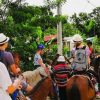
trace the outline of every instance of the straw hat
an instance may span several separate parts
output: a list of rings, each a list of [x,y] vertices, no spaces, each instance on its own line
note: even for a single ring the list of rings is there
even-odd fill
[[[7,37],[2,33],[0,33],[0,44],[3,44],[9,41],[9,37]]]

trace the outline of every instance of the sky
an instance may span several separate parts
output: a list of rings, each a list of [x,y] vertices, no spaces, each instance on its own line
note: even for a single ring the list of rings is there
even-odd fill
[[[67,1],[62,7],[62,15],[66,15],[70,16],[74,14],[75,13],[79,14],[80,12],[84,12],[88,13],[92,12],[93,9],[97,7],[100,7],[100,0],[67,0]],[[44,0],[26,0],[26,2],[30,5],[38,5],[36,6],[44,5]],[[53,10],[54,14],[57,14],[57,9],[55,9]]]

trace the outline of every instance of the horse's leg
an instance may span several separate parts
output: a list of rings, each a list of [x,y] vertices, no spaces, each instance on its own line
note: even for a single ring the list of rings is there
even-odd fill
[[[100,93],[100,68],[98,68],[98,77],[99,75],[98,80],[98,86],[99,84],[98,88]]]
[[[50,90],[49,95],[49,96],[51,100],[58,100],[57,89],[57,88],[58,87],[54,86],[53,82]]]

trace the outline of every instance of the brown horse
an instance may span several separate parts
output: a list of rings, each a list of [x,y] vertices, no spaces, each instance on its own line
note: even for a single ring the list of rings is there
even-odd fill
[[[88,77],[83,75],[77,75],[73,76],[68,80],[67,85],[67,100],[94,100],[95,98],[95,91],[94,87],[92,83]]]
[[[39,71],[37,70],[33,70],[35,71],[27,71],[22,73],[27,82],[33,87],[34,87],[32,91],[29,93],[29,98],[30,96],[31,100],[46,100],[46,99],[49,94],[50,98],[54,98],[55,95],[53,89],[53,85],[52,81],[50,77],[44,78],[42,80],[42,78]],[[18,66],[19,68],[20,56],[18,53],[13,53],[14,60],[17,68]]]
[[[48,95],[49,95],[49,92],[50,94],[52,90],[52,86],[51,79],[49,77],[45,77],[47,78],[44,78],[40,81],[39,82],[33,89],[29,94],[28,92],[28,96],[32,99],[30,100],[46,100]]]
[[[41,77],[38,70],[33,70],[35,71],[27,71],[23,73],[24,79],[25,77],[27,81],[32,87],[33,85],[33,89],[29,94],[28,92],[28,96],[32,99],[30,100],[46,100],[46,99],[49,94],[50,98],[53,98],[54,96],[53,90],[53,86],[52,81],[50,77],[42,78]]]

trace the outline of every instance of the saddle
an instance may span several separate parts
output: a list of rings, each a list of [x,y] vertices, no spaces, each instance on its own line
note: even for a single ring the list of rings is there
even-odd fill
[[[98,75],[92,70],[85,70],[81,71],[74,71],[73,74],[76,75],[83,75],[90,79],[94,85],[98,82],[98,77],[97,79]]]

